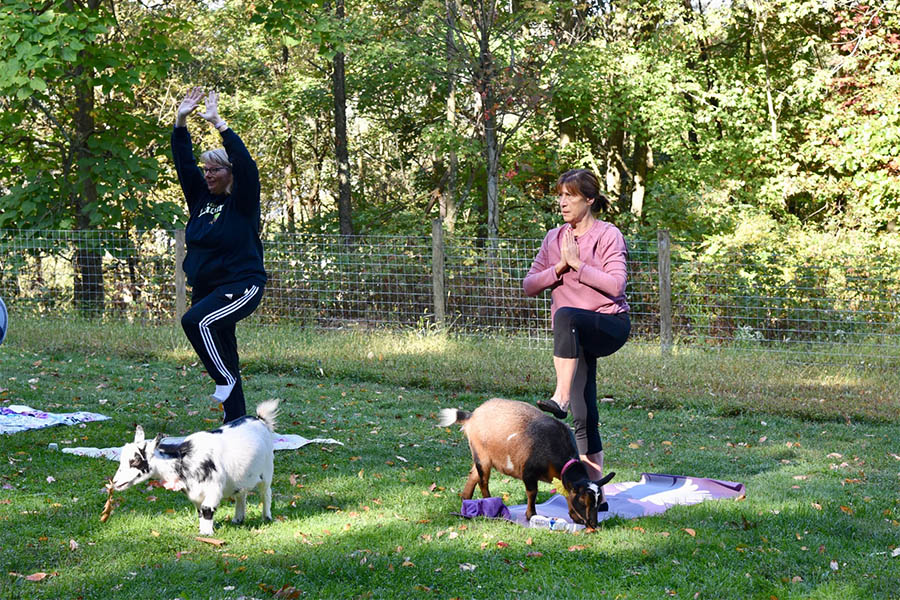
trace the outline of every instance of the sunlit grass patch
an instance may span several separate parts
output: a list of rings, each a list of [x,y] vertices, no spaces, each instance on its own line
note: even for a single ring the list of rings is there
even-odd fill
[[[312,444],[297,450],[276,452],[272,524],[262,522],[257,494],[249,496],[247,523],[232,526],[233,503],[225,501],[215,517],[218,546],[197,540],[197,514],[185,496],[145,485],[114,495],[120,503],[106,524],[99,520],[114,462],[66,455],[47,446],[116,446],[130,440],[138,422],[148,431],[179,435],[216,426],[222,415],[207,399],[210,383],[176,328],[103,330],[77,323],[44,346],[58,325],[51,322],[24,325],[34,338],[11,337],[0,350],[0,406],[15,403],[52,411],[91,410],[113,418],[81,427],[58,427],[1,437],[3,460],[0,470],[0,598],[268,598],[287,585],[303,597],[344,598],[451,597],[582,598],[586,597],[683,598],[888,598],[896,594],[900,557],[893,557],[900,529],[896,419],[886,385],[863,373],[837,369],[817,378],[814,369],[678,349],[667,359],[649,344],[631,343],[602,364],[600,417],[607,464],[620,481],[636,481],[643,472],[677,473],[745,483],[746,499],[672,508],[658,517],[607,521],[597,533],[576,535],[526,529],[504,522],[461,519],[459,494],[472,460],[463,435],[457,428],[435,428],[435,414],[443,407],[473,408],[493,394],[531,401],[551,386],[550,357],[542,350],[525,350],[496,340],[468,340],[433,333],[335,332],[249,327],[239,331],[249,407],[272,396],[283,399],[279,432],[338,439],[343,445]],[[509,504],[525,503],[523,483],[494,473],[490,489]],[[846,411],[848,387],[870,406]],[[540,484],[538,502],[549,497],[549,485]],[[34,573],[48,574],[41,582],[26,581]]]

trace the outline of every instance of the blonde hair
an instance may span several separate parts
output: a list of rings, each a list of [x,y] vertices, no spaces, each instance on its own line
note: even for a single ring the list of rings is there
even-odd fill
[[[228,158],[227,152],[222,148],[216,148],[218,149],[209,150],[202,153],[199,160],[204,163],[211,163],[231,169],[232,165]]]
[[[231,170],[233,165],[228,159],[228,155],[224,148],[218,148],[203,152],[200,156],[200,161],[206,164],[212,164],[227,168]],[[233,186],[233,178],[226,188],[226,193],[230,194]]]

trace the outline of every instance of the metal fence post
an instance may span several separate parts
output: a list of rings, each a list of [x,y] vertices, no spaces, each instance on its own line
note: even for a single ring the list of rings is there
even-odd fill
[[[442,222],[442,218],[437,218],[433,220],[432,235],[432,279],[435,322],[438,327],[443,328],[445,325],[446,296],[444,284],[444,263],[445,261]]]
[[[175,230],[175,277],[176,299],[176,325],[180,323],[182,317],[186,311],[186,279],[182,267],[185,256],[185,230],[181,228]]]
[[[665,355],[670,355],[673,343],[672,303],[671,290],[671,238],[669,230],[658,230],[658,259],[659,293],[660,335],[661,352]]]

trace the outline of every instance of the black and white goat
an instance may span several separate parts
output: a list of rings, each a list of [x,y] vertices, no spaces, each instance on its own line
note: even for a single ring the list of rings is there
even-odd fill
[[[591,481],[584,465],[579,458],[573,433],[566,424],[543,413],[532,405],[517,401],[495,398],[484,403],[471,412],[454,409],[441,409],[438,426],[445,427],[459,422],[468,440],[473,460],[473,464],[461,496],[465,499],[471,499],[477,483],[484,498],[490,496],[488,485],[492,468],[524,482],[527,496],[526,518],[530,519],[536,513],[535,502],[539,480],[549,483],[558,477],[565,488],[570,518],[575,522],[594,528],[598,526],[598,511],[608,511],[608,505],[602,487],[616,475],[611,472],[598,481]]]
[[[200,534],[207,535],[213,534],[213,514],[223,498],[234,496],[236,501],[233,522],[240,523],[244,520],[247,494],[256,487],[262,497],[263,518],[271,521],[271,483],[273,475],[274,447],[272,436],[277,414],[278,400],[270,400],[257,405],[256,416],[246,416],[230,422],[214,430],[194,433],[178,443],[162,444],[163,435],[159,433],[153,440],[146,440],[142,427],[137,425],[134,442],[123,445],[118,469],[113,479],[114,490],[123,490],[152,478],[162,481],[167,489],[184,490],[198,511]]]

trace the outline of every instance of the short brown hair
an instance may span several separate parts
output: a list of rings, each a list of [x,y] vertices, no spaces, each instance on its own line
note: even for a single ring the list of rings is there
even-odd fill
[[[556,188],[558,194],[564,187],[572,191],[577,193],[587,199],[593,199],[592,211],[596,212],[609,206],[609,201],[606,195],[601,192],[599,182],[597,178],[592,171],[585,169],[572,169],[560,175],[557,181]]]

